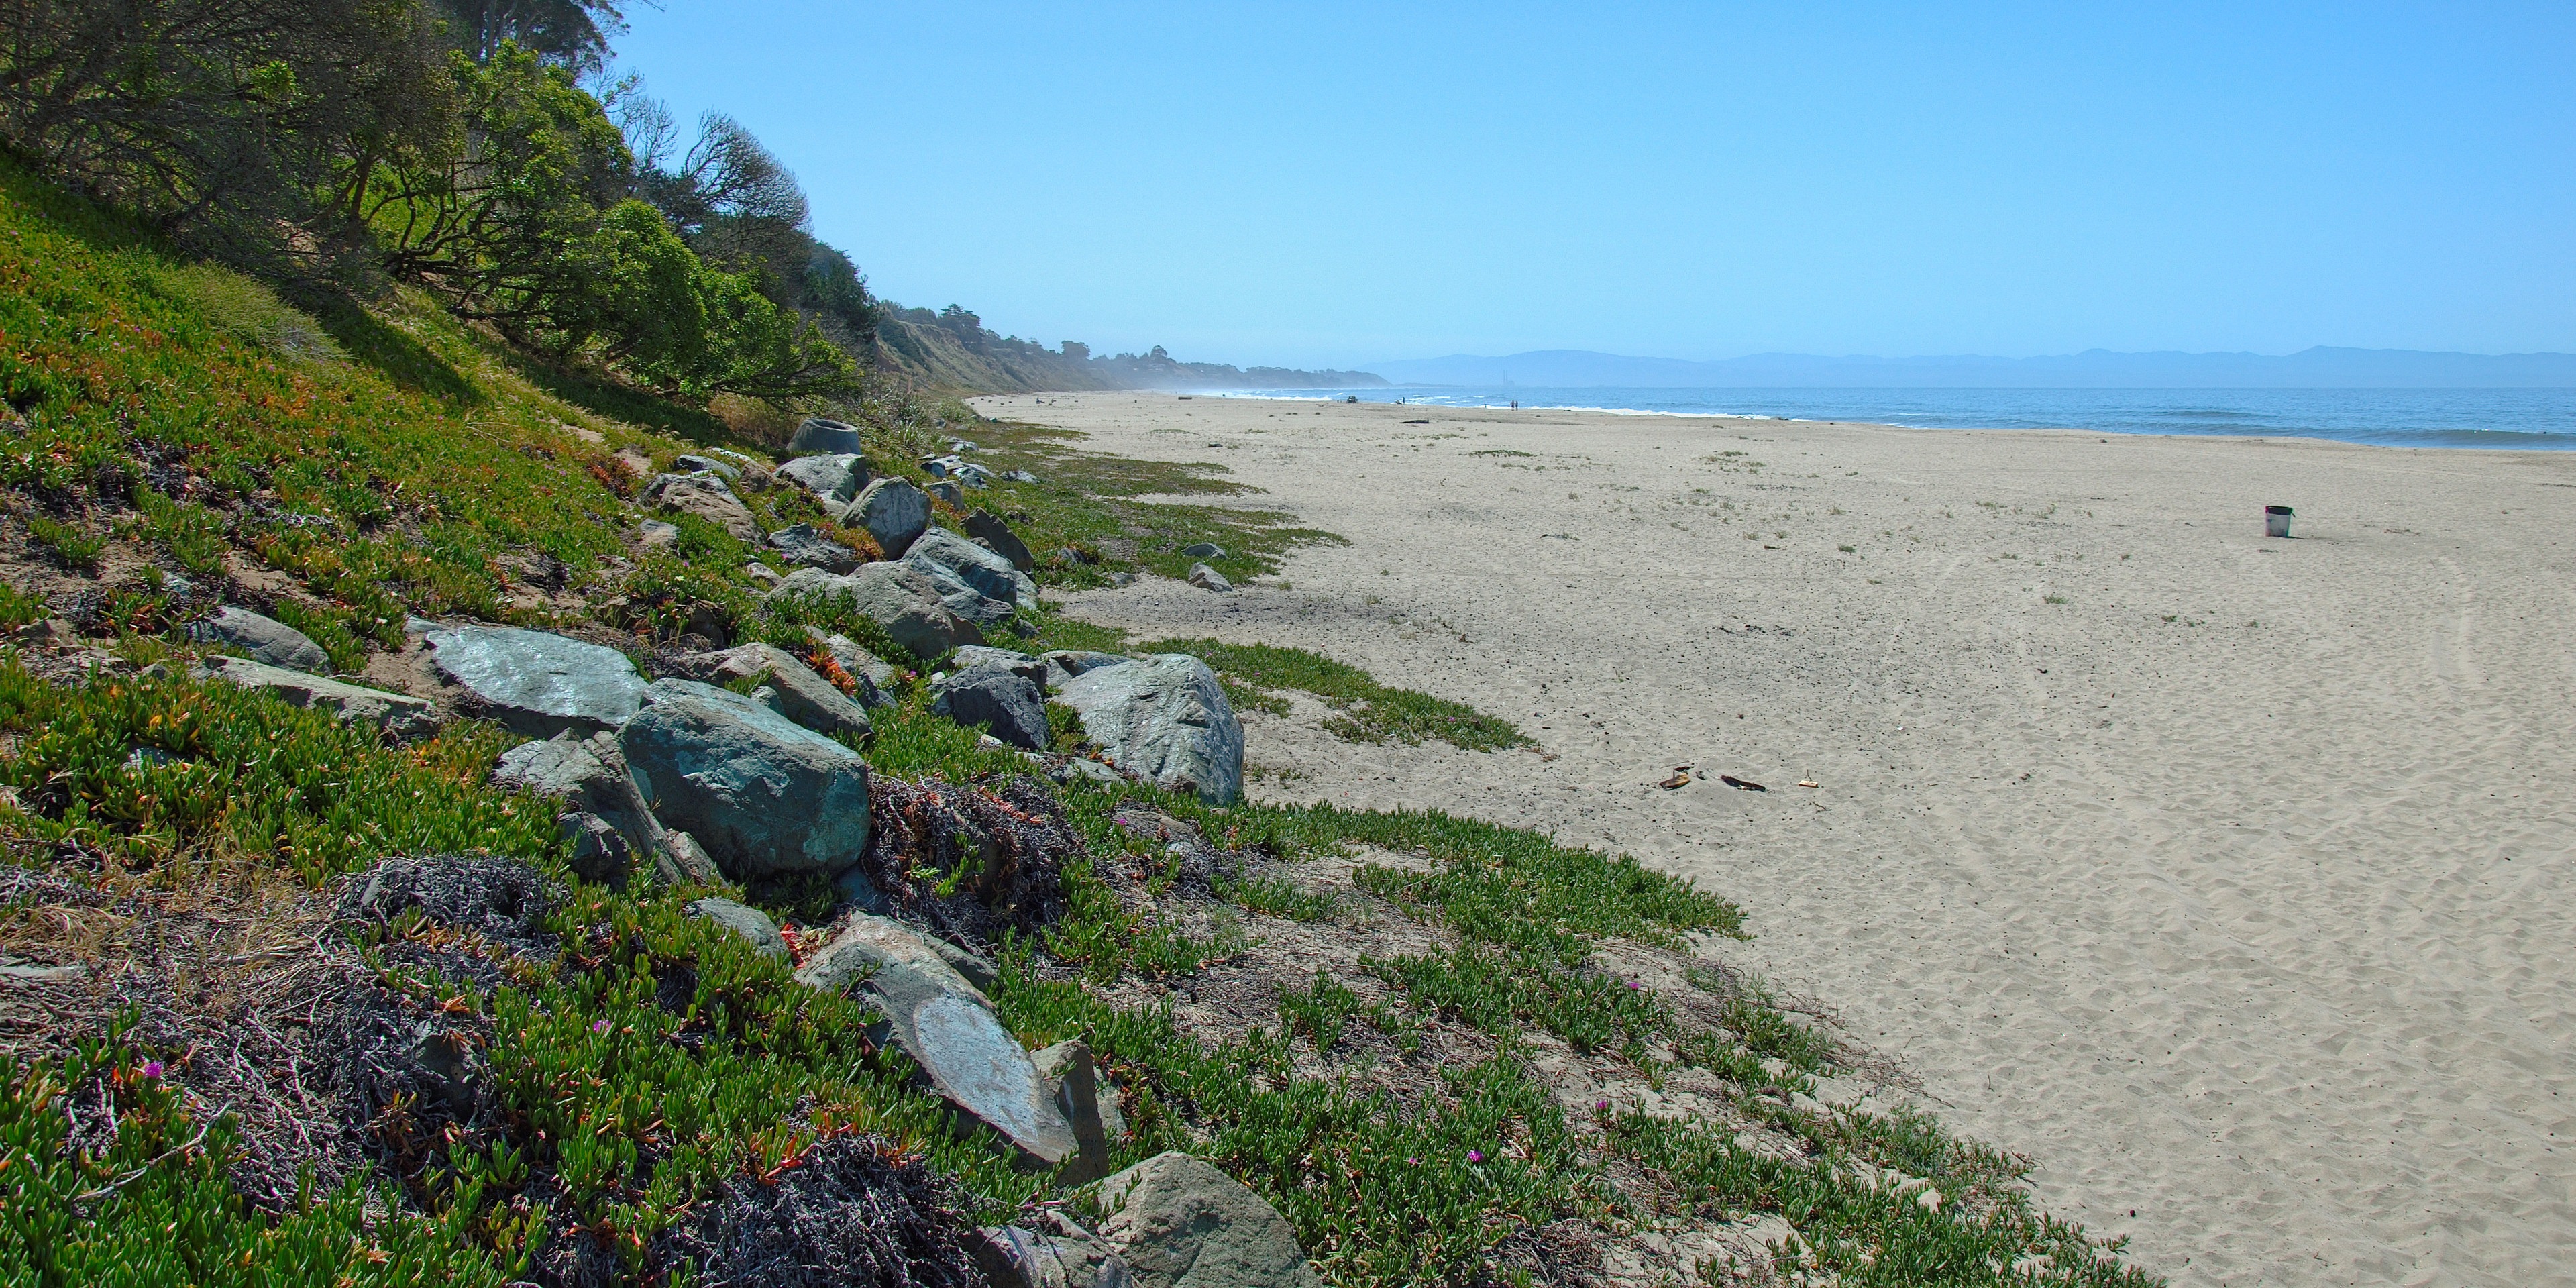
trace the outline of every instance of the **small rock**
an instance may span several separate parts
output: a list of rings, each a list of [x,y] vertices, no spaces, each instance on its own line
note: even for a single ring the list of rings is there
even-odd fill
[[[1015,469],[1003,473],[1000,477],[1010,481],[1027,484],[1036,484],[1040,482],[1039,477],[1028,471]]]
[[[1123,1132],[1123,1116],[1116,1108],[1116,1089],[1101,1085],[1089,1046],[1080,1040],[1069,1040],[1035,1053],[1032,1058],[1042,1077],[1049,1081],[1057,1106],[1073,1128],[1078,1151],[1058,1179],[1067,1186],[1085,1184],[1108,1174],[1109,1152]],[[1117,1119],[1117,1129],[1113,1131],[1108,1122]]]
[[[956,650],[951,660],[959,671],[982,665],[999,666],[1043,685],[1047,676],[1047,665],[1038,658],[1016,651],[986,646],[967,646]]]
[[[1230,592],[1233,588],[1232,583],[1220,573],[1205,563],[1193,564],[1188,573],[1187,580],[1192,584],[1213,592]]]
[[[632,851],[620,829],[599,814],[573,810],[559,815],[557,821],[559,831],[571,845],[570,866],[575,875],[585,881],[620,889],[624,887],[631,864]]]
[[[1127,780],[1109,765],[1080,757],[1067,757],[1062,765],[1050,773],[1050,777],[1058,782],[1069,783],[1077,779],[1083,779],[1106,785],[1117,785]]]
[[[853,696],[864,707],[870,708],[892,704],[894,700],[889,691],[896,686],[900,678],[895,668],[846,636],[807,626],[805,630],[809,640],[821,646],[844,673],[857,683],[857,691]]]
[[[385,734],[406,742],[434,737],[444,722],[431,702],[408,695],[351,685],[313,675],[230,656],[205,657],[192,673],[218,678],[243,687],[266,689],[294,706],[324,710],[340,721],[359,720],[376,725]]]
[[[807,872],[837,875],[856,866],[869,837],[868,768],[860,755],[739,694],[690,680],[663,679],[646,690],[641,708],[619,731],[618,742],[661,822],[688,831],[729,875],[742,879]]]
[[[751,696],[802,727],[828,736],[847,734],[865,738],[874,732],[864,709],[790,652],[766,643],[754,643],[717,653],[696,655],[683,661],[682,670],[693,677],[720,685],[743,679],[766,680],[766,685]]]
[[[1178,553],[1196,559],[1223,558],[1227,552],[1221,547],[1211,542],[1199,542],[1182,548]]]
[[[1107,1212],[1098,1234],[1127,1264],[1140,1288],[1323,1288],[1285,1219],[1250,1189],[1205,1162],[1180,1152],[1165,1152],[1111,1177],[1101,1186],[1100,1201]]]
[[[656,854],[660,874],[666,883],[676,886],[714,886],[725,879],[713,859],[688,831],[664,830],[663,843]]]
[[[750,561],[744,567],[745,574],[764,591],[775,587],[782,579],[781,574],[767,565],[757,561]]]
[[[741,470],[734,465],[705,455],[684,454],[675,458],[675,465],[679,471],[712,473],[723,477],[729,484],[741,481],[743,475]]]
[[[1193,789],[1209,804],[1229,804],[1240,791],[1243,741],[1242,729],[1213,672],[1195,657],[1169,653],[1088,670],[1064,683],[1058,697],[1081,714],[1086,739],[1102,748],[1103,757],[1115,767],[1147,777],[1169,790]]]
[[[1060,1217],[1041,1214],[1027,1218],[1034,1224],[1043,1222],[1057,1227],[1052,1233],[1022,1226],[990,1227],[980,1231],[968,1247],[978,1266],[996,1288],[1133,1288],[1134,1281],[1128,1267],[1105,1243]]]
[[[1080,566],[1096,562],[1092,556],[1075,547],[1067,546],[1057,548],[1050,552],[1049,558],[1053,562],[1060,565]]]
[[[800,457],[779,466],[777,476],[805,490],[826,505],[845,505],[858,497],[871,483],[871,471],[863,456],[855,454],[828,454]]]
[[[773,920],[763,911],[731,900],[711,897],[696,900],[684,906],[685,915],[712,921],[742,938],[761,954],[782,961],[791,960],[791,953]]]
[[[991,470],[980,464],[972,462],[963,462],[954,467],[953,476],[967,487],[979,489],[988,487],[993,474]]]
[[[470,625],[432,629],[424,634],[435,674],[465,691],[460,702],[476,714],[489,714],[522,736],[545,738],[571,728],[585,732],[617,728],[636,712],[646,685],[626,657],[615,650],[547,633],[510,627]]]
[[[665,845],[664,833],[632,775],[615,736],[605,732],[584,734],[568,731],[547,740],[526,742],[501,754],[491,776],[492,784],[507,790],[521,790],[563,801],[569,809],[598,816],[617,828],[633,853],[653,853]]]
[[[901,557],[928,527],[930,514],[929,496],[904,479],[886,477],[868,484],[837,521],[845,525],[866,529],[889,560]]]
[[[1043,750],[1049,737],[1041,690],[1034,680],[1001,665],[986,664],[971,667],[935,682],[931,711],[966,726],[982,726],[1007,744],[1031,750]]]
[[[819,417],[809,417],[800,423],[791,436],[787,450],[793,456],[803,456],[817,454],[856,454],[863,451],[861,430],[846,423]]]
[[[965,532],[978,543],[1008,561],[1014,569],[1024,574],[1035,571],[1035,559],[1025,543],[1011,531],[1004,521],[985,510],[977,509],[968,515],[964,523]]]
[[[819,567],[835,573],[848,573],[862,561],[856,551],[825,536],[811,524],[798,524],[770,533],[768,542],[790,562],[804,566]]]
[[[943,502],[953,509],[962,508],[964,503],[964,487],[954,479],[937,479],[927,485],[925,490],[928,495]]]
[[[676,543],[680,536],[680,529],[674,524],[657,520],[644,520],[639,523],[636,536],[637,544],[647,548],[666,547]]]
[[[223,644],[242,649],[252,660],[276,667],[319,674],[329,671],[329,656],[319,645],[297,630],[271,618],[229,604],[189,626],[189,636],[197,642]]]
[[[772,599],[810,596],[826,603],[844,605],[877,622],[897,644],[923,658],[935,658],[958,646],[984,642],[977,624],[951,611],[939,585],[916,566],[890,562],[866,564],[847,576],[836,576],[820,569],[801,569],[791,574],[769,593]]]
[[[760,541],[761,531],[747,507],[733,492],[722,476],[713,473],[667,474],[655,475],[640,492],[642,499],[668,512],[694,515],[713,522],[747,544]]]
[[[1134,584],[1137,579],[1136,573],[1125,571],[1107,573],[1107,582],[1114,587],[1124,587]]]
[[[951,476],[961,463],[958,457],[953,455],[935,455],[922,458],[919,463],[922,470],[935,479],[943,479]]]

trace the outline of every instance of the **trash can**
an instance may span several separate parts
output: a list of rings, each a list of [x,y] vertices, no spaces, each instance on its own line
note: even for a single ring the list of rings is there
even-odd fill
[[[2291,537],[2292,507],[2268,504],[2265,508],[2265,524],[2267,537],[2286,538]]]

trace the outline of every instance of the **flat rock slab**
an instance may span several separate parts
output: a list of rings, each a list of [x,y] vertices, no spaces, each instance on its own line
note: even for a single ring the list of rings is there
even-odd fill
[[[837,573],[847,573],[861,562],[857,551],[824,535],[820,530],[809,524],[799,524],[769,533],[769,545],[791,564],[824,568]]]
[[[1254,1192],[1207,1163],[1184,1153],[1166,1152],[1110,1177],[1101,1187],[1100,1200],[1107,1213],[1097,1233],[1126,1263],[1140,1288],[1323,1288],[1285,1219]]]
[[[626,657],[616,650],[547,633],[510,627],[471,625],[433,628],[424,635],[436,676],[465,691],[460,704],[475,714],[487,714],[524,736],[544,739],[569,729],[587,732],[615,729],[636,713],[647,685]]]
[[[1035,566],[1034,556],[1023,540],[1014,533],[1003,520],[987,511],[978,509],[967,516],[963,526],[967,535],[1005,559],[1021,573],[1033,573]]]
[[[1227,804],[1240,793],[1244,733],[1214,673],[1203,662],[1187,655],[1169,653],[1088,670],[1064,683],[1058,699],[1079,712],[1087,739],[1099,745],[1107,762],[1172,790],[1192,790],[1210,804]]]
[[[796,656],[774,645],[758,642],[715,653],[695,655],[683,663],[691,676],[719,685],[745,679],[765,681],[751,696],[800,726],[828,736],[848,734],[866,738],[873,730],[864,709]]]
[[[663,825],[689,832],[729,875],[741,879],[807,872],[838,874],[856,866],[869,838],[868,767],[856,752],[794,723],[751,698],[695,681],[663,679],[649,687],[640,710],[619,731],[620,747]]]
[[[739,540],[757,545],[762,535],[752,514],[719,474],[705,473],[656,475],[642,490],[642,498],[668,512],[693,515],[721,526]]]
[[[412,696],[348,684],[309,674],[230,656],[209,656],[195,669],[200,673],[244,687],[268,690],[293,706],[323,710],[340,720],[357,720],[371,723],[390,736],[407,741],[434,737],[444,722],[432,702]]]
[[[252,660],[276,667],[317,674],[330,670],[328,654],[309,637],[277,620],[228,604],[208,616],[189,624],[189,637],[201,643],[217,643],[242,649]]]
[[[1015,1149],[1024,1165],[1053,1169],[1079,1150],[1071,1127],[1054,1103],[1053,1092],[1026,1052],[989,1011],[968,997],[942,992],[911,1004],[902,1015],[892,1015],[894,1036],[937,1091],[966,1116],[994,1130]]]
[[[926,997],[930,992],[948,992],[985,1002],[984,987],[993,981],[989,963],[983,963],[982,981],[958,969],[955,959],[960,956],[973,963],[983,960],[888,918],[858,912],[844,919],[831,938],[796,974],[797,981],[822,991],[844,991],[856,983],[889,1000]]]

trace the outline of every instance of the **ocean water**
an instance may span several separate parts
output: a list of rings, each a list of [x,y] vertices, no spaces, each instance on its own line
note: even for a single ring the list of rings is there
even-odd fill
[[[1842,420],[1931,428],[2072,429],[2103,433],[2317,438],[2372,445],[2523,450],[2576,450],[2576,388],[2121,389],[1446,387],[1421,386],[1365,390],[1237,390],[1232,396],[1401,402],[1441,406],[1576,408],[1635,414],[1755,416],[1788,420]]]

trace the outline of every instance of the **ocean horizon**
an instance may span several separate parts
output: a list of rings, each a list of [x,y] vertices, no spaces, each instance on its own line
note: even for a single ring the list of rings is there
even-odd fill
[[[1209,391],[1215,396],[1421,404],[1430,406],[1551,408],[1640,415],[1749,417],[1787,421],[1871,422],[1919,428],[1992,429],[2062,429],[2101,433],[2321,439],[2378,446],[2516,450],[2576,450],[2576,388],[1673,388],[1509,386],[1504,385]]]

